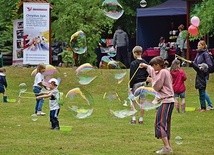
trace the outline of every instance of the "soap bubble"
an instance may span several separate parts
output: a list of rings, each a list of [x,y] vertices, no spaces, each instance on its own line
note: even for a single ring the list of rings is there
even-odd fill
[[[176,136],[175,138],[175,142],[178,146],[179,145],[183,144],[183,140],[180,136]]]
[[[92,104],[93,106],[93,98],[90,93],[83,89],[84,88],[80,88],[76,87],[78,88],[74,88],[68,91],[67,95],[66,93],[66,98],[70,100],[66,102],[66,104],[71,112],[73,116],[79,119],[83,119],[91,115],[93,111]]]
[[[145,6],[146,8],[147,4],[146,0],[141,0],[140,2],[140,6],[144,8]]]
[[[89,84],[97,77],[95,68],[90,64],[88,63],[84,63],[86,64],[83,64],[77,68],[75,72],[76,72],[76,74],[79,84],[83,85],[87,85]]]
[[[24,93],[27,89],[27,87],[26,83],[20,83],[19,86],[20,93]]]
[[[71,37],[70,41],[71,45],[72,51],[77,54],[83,54],[87,51],[86,38],[86,37],[83,31],[80,30],[80,31],[75,32]]]
[[[107,54],[111,57],[115,57],[116,55],[116,50],[113,46],[109,48]]]
[[[148,110],[155,109],[162,105],[162,103],[160,99],[160,94],[157,92],[151,87],[148,87],[142,86],[138,88],[137,88],[134,93],[134,98],[131,100],[135,100],[138,105],[141,109]],[[140,100],[139,98],[140,96]]]
[[[119,4],[117,0],[106,0],[102,3],[102,7],[105,15],[113,19],[118,19],[122,16],[124,12],[123,7]]]
[[[37,121],[38,120],[38,116],[36,114],[32,114],[31,117],[32,121]]]

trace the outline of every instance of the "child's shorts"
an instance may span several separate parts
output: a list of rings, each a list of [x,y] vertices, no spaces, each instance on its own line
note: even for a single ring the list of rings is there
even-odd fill
[[[185,92],[180,93],[176,94],[178,93],[174,93],[174,97],[177,98],[181,97],[179,98],[185,98]]]
[[[3,85],[1,83],[0,86],[0,93],[4,93],[5,91],[5,89]]]

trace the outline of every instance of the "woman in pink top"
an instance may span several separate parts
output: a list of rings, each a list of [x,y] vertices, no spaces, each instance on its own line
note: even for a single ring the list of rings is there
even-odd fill
[[[161,56],[157,56],[152,59],[151,58],[150,65],[143,63],[139,64],[141,68],[147,68],[147,72],[151,75],[151,78],[147,78],[147,81],[152,83],[152,85],[153,89],[159,93],[161,97],[162,103],[162,104],[158,109],[156,114],[155,129],[155,135],[158,139],[162,139],[164,146],[161,150],[155,152],[158,154],[172,153],[173,151],[171,147],[170,140],[171,117],[174,106],[174,93],[172,85],[172,79],[170,73],[166,68],[165,70],[164,60]]]
[[[179,96],[181,99],[181,105],[182,113],[185,113],[185,93],[186,89],[185,85],[184,81],[185,82],[187,78],[185,73],[180,67],[180,61],[178,60],[174,60],[172,63],[170,70],[170,73],[172,77],[173,81],[173,86],[175,102],[175,106],[176,110],[179,114],[180,110],[179,105]]]

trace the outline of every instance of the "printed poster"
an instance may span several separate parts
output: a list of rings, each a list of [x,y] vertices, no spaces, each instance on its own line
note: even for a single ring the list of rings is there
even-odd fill
[[[23,64],[27,64],[36,65],[41,62],[46,63],[44,64],[49,64],[49,46],[50,42],[49,37],[49,21],[50,7],[49,3],[24,3],[23,6],[23,15],[24,27],[23,44],[24,48],[23,53]]]
[[[12,61],[13,65],[22,64],[23,64],[23,19],[18,19],[13,21],[13,59]]]

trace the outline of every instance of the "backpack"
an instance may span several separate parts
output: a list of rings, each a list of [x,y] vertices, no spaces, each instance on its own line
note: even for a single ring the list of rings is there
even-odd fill
[[[210,65],[208,69],[209,71],[209,73],[214,73],[214,59],[212,55],[208,53],[210,59],[212,63],[211,67]],[[208,52],[208,51],[207,50],[207,52]],[[204,58],[205,60],[205,57]]]

